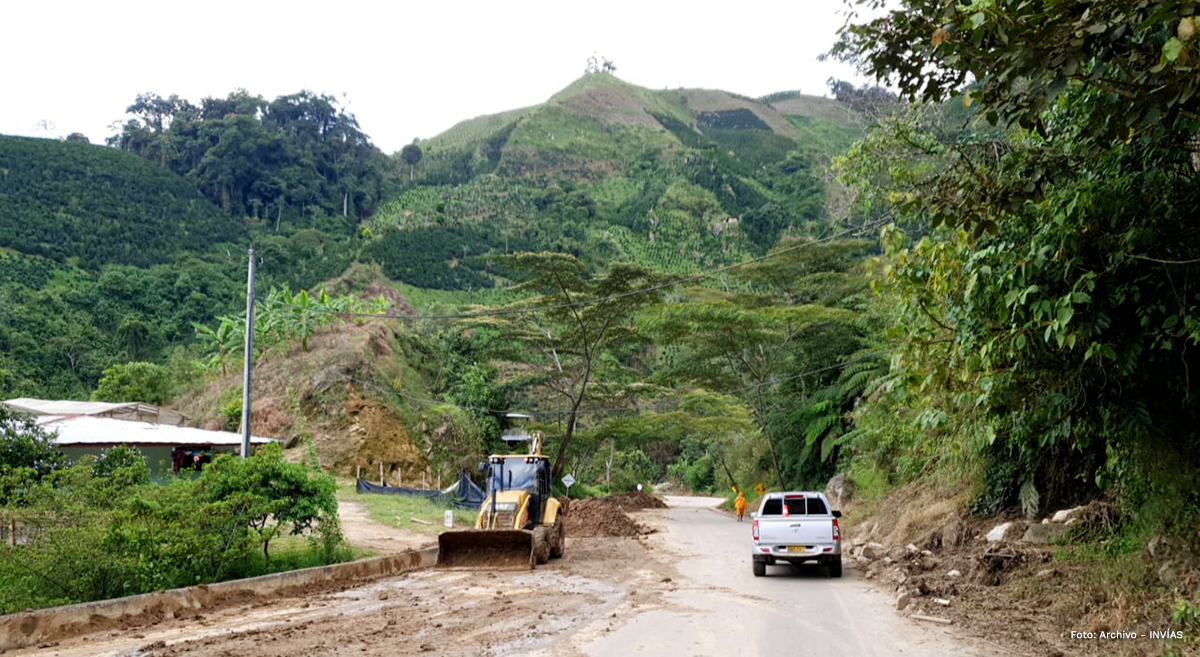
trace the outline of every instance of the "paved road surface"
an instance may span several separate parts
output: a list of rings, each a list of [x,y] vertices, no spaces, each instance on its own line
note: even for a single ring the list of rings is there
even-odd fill
[[[655,536],[651,544],[678,555],[675,565],[682,577],[677,590],[665,593],[666,606],[634,616],[629,622],[584,648],[591,657],[634,655],[716,655],[925,656],[984,654],[951,639],[941,627],[921,625],[894,612],[887,596],[872,591],[851,567],[841,579],[827,578],[821,566],[769,565],[766,578],[753,577],[749,549],[751,525],[748,513],[744,523],[711,508],[720,501],[712,498],[666,497],[669,505],[667,531]]]
[[[826,579],[821,568],[768,567],[768,578],[753,578],[748,551],[750,524],[713,510],[713,498],[668,498],[674,508],[636,513],[638,521],[658,531],[638,538],[569,538],[565,556],[533,571],[468,572],[428,570],[366,582],[348,583],[346,588],[314,589],[299,597],[263,597],[137,627],[101,623],[39,647],[14,653],[44,657],[207,657],[253,654],[257,657],[333,656],[346,657],[421,657],[429,655],[564,657],[803,655],[807,657],[989,655],[953,639],[944,627],[919,624],[892,611],[890,596],[875,592],[848,567],[843,579]]]

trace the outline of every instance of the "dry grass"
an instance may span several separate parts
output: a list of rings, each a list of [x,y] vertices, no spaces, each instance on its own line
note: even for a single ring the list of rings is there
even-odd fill
[[[970,491],[965,486],[949,490],[915,482],[890,492],[882,501],[855,501],[847,505],[846,514],[849,528],[858,543],[875,541],[888,545],[924,544],[949,526],[962,524],[962,511],[969,499]]]
[[[765,123],[777,134],[794,138],[798,136],[796,130],[783,115],[771,106],[749,99],[738,97],[723,91],[700,89],[687,89],[680,92],[687,102],[687,108],[694,112],[713,112],[746,109],[752,112]]]
[[[862,117],[834,99],[816,96],[804,95],[775,102],[771,104],[780,114],[787,115],[809,116],[826,120],[839,125],[848,126],[857,126],[863,121]]]

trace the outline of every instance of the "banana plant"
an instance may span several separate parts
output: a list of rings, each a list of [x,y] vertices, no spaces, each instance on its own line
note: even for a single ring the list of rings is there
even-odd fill
[[[208,367],[218,366],[222,377],[227,376],[226,361],[230,354],[236,352],[241,341],[236,319],[232,317],[220,317],[216,329],[196,323],[192,323],[196,333],[201,342],[202,348],[208,355],[207,360]]]

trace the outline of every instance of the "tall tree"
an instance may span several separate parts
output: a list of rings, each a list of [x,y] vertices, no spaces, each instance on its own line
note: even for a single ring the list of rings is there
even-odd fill
[[[422,160],[423,152],[417,144],[418,139],[414,139],[413,143],[405,145],[401,150],[401,159],[410,166],[410,183],[413,179],[413,172],[416,165]]]
[[[866,72],[882,80],[890,80],[906,98],[936,102],[953,95],[965,94],[967,102],[979,102],[992,123],[1000,118],[1046,134],[1049,116],[1043,114],[1072,83],[1094,92],[1090,97],[1090,112],[1078,118],[1079,138],[1104,142],[1127,138],[1159,123],[1170,126],[1180,119],[1200,120],[1200,66],[1197,7],[1191,0],[1142,0],[1080,4],[1002,0],[968,3],[948,3],[937,0],[904,0],[877,19],[845,27],[831,54],[859,64]],[[881,6],[879,0],[845,0],[848,6]]]
[[[532,297],[503,308],[513,314],[494,316],[481,323],[496,326],[536,354],[535,373],[526,379],[525,384],[538,387],[566,403],[566,424],[552,472],[557,477],[563,470],[581,409],[589,398],[591,386],[602,358],[617,347],[627,348],[643,339],[630,321],[635,311],[656,302],[662,291],[654,288],[663,281],[662,276],[640,267],[616,263],[601,275],[588,276],[583,263],[570,255],[555,253],[520,253],[505,259],[512,268],[524,276],[515,289],[532,293]]]
[[[196,106],[173,95],[168,98],[144,93],[127,110],[132,117],[108,143],[135,152],[193,180],[210,198],[230,213],[274,219],[277,230],[285,214],[309,218],[312,207],[333,214],[364,216],[386,197],[397,173],[395,163],[370,143],[354,116],[340,108],[333,97],[307,91],[281,96],[270,102],[240,89],[223,98],[205,98]]]
[[[888,205],[904,219],[903,229],[885,232],[884,287],[906,330],[896,341],[896,363],[906,390],[931,403],[926,418],[952,416],[957,426],[979,425],[978,435],[950,437],[982,448],[991,462],[988,509],[1013,504],[1017,497],[1061,504],[1117,481],[1136,509],[1138,491],[1158,490],[1155,501],[1184,499],[1197,488],[1196,393],[1190,383],[1200,337],[1200,307],[1188,283],[1200,275],[1200,234],[1191,221],[1199,200],[1195,138],[1200,122],[1195,3],[1167,0],[1079,4],[1002,1],[967,4],[904,0],[883,18],[847,27],[834,52],[893,82],[908,98],[938,101],[961,95],[967,130],[946,130],[938,111],[921,107],[882,126],[843,163],[844,177],[870,200]],[[1013,127],[1008,133],[986,133],[977,128],[980,119]]]
[[[693,290],[690,301],[665,304],[645,318],[646,328],[663,344],[681,347],[673,365],[661,372],[659,376],[689,380],[699,384],[733,391],[747,403],[766,439],[775,476],[781,488],[786,488],[778,443],[780,437],[773,434],[770,419],[779,399],[775,394],[797,353],[798,339],[823,325],[854,322],[855,314],[847,310],[816,305],[784,306],[773,304],[771,299],[757,295],[720,293],[709,290]],[[811,339],[820,339],[818,331]]]

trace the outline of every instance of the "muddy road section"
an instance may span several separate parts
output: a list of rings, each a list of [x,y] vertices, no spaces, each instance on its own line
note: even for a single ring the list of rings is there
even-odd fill
[[[338,504],[338,512],[343,532],[347,539],[358,548],[365,549],[380,554],[391,554],[436,545],[436,537],[401,530],[378,523],[370,519],[367,509],[359,502],[340,500]]]
[[[536,655],[555,656],[768,654],[803,645],[805,655],[991,655],[956,640],[943,629],[924,627],[893,612],[886,597],[873,592],[848,569],[846,579],[826,579],[819,569],[770,568],[768,578],[753,578],[748,555],[749,526],[708,508],[714,501],[700,498],[671,498],[672,509],[628,510],[643,532],[630,536],[569,537],[564,557],[531,571],[421,571],[297,597],[258,599],[199,615],[164,620],[151,626],[109,629],[8,655],[148,657],[250,655],[289,657],[301,655]]]

